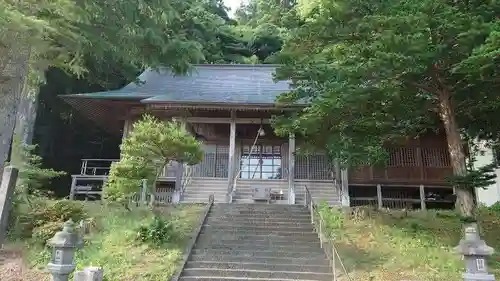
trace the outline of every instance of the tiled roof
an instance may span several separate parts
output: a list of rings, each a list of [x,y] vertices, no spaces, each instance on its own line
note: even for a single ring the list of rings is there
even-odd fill
[[[290,84],[286,81],[273,82],[273,75],[277,65],[196,65],[189,75],[181,76],[175,76],[167,69],[159,71],[146,70],[139,77],[141,84],[132,83],[118,90],[85,94],[71,95],[71,97],[78,98],[117,99],[137,99],[144,103],[160,103],[164,102],[183,103],[213,103],[246,104],[274,104],[277,96],[290,90]]]

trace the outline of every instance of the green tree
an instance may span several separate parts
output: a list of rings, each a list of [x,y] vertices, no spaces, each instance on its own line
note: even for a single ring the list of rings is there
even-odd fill
[[[138,191],[141,184],[141,179],[146,179],[151,183],[149,187],[154,190],[157,181],[161,173],[169,162],[175,161],[192,165],[198,163],[203,158],[203,153],[197,140],[176,122],[167,122],[161,121],[149,115],[145,115],[142,119],[134,123],[132,132],[123,142],[121,146],[121,156],[120,161],[112,165],[108,182],[104,188],[105,197],[109,200],[123,201],[127,199],[134,193]]]
[[[0,6],[0,85],[0,168],[2,168],[7,156],[16,119],[15,116],[24,88],[26,93],[30,87],[24,87],[31,81],[40,81],[29,77],[43,77],[43,73],[50,65],[80,76],[88,74],[89,66],[105,67],[110,61],[125,66],[117,69],[114,75],[125,75],[130,80],[135,78],[135,74],[129,69],[155,68],[167,66],[181,73],[187,71],[190,64],[205,60],[203,46],[210,39],[215,37],[207,33],[216,31],[224,22],[220,17],[206,9],[208,1],[198,0],[120,1],[122,0],[102,1],[38,1],[30,0],[21,2],[10,0],[4,0]]]
[[[498,112],[498,78],[484,79],[484,74],[490,74],[498,65],[498,45],[491,44],[500,31],[497,16],[500,11],[500,2],[496,1],[391,0],[387,1],[366,0],[341,0],[337,1],[320,0],[301,6],[306,23],[293,33],[293,37],[287,42],[282,58],[285,65],[279,72],[282,79],[290,79],[297,89],[280,99],[284,102],[310,102],[309,106],[295,116],[283,117],[276,121],[280,132],[294,130],[297,134],[309,136],[312,145],[327,149],[333,157],[340,159],[345,164],[374,163],[385,155],[382,145],[405,136],[415,136],[422,132],[444,126],[454,173],[458,177],[467,177],[465,154],[461,133],[469,133],[471,137],[478,136],[480,132],[472,121],[484,118],[481,108],[487,108],[489,112]],[[474,209],[473,189],[470,185],[457,184],[457,207],[463,216],[472,217]]]
[[[15,166],[20,170],[16,188],[16,195],[20,196],[30,203],[30,196],[44,196],[48,195],[48,191],[43,188],[46,183],[52,179],[61,176],[65,174],[65,172],[57,171],[45,168],[42,167],[42,158],[35,154],[36,145],[27,145],[15,138],[13,142],[13,147],[22,153],[16,155],[17,157],[11,159],[11,164]]]
[[[261,63],[276,63],[276,56],[280,51],[286,38],[291,30],[299,26],[301,21],[297,14],[296,5],[296,1],[274,1],[252,0],[238,8],[235,14],[237,21],[241,24],[238,28],[243,37],[248,43],[248,47]]]

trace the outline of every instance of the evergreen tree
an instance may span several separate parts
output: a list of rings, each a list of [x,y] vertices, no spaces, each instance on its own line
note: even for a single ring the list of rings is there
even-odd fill
[[[282,57],[286,65],[279,71],[281,78],[292,80],[297,89],[281,100],[310,102],[310,106],[291,118],[278,120],[278,126],[283,131],[292,131],[310,137],[313,145],[327,148],[331,154],[346,164],[372,163],[384,156],[383,144],[403,136],[415,136],[424,131],[443,126],[446,133],[454,176],[467,178],[464,143],[460,134],[469,133],[471,137],[479,136],[487,130],[483,124],[474,124],[479,120],[487,120],[486,113],[499,112],[499,98],[498,61],[500,52],[497,39],[500,29],[497,18],[500,11],[500,1],[392,0],[387,1],[367,0],[342,0],[336,1],[320,0],[299,5],[306,23],[293,33],[293,37],[287,43]],[[474,212],[473,186],[456,181],[457,207],[463,216],[472,217]]]

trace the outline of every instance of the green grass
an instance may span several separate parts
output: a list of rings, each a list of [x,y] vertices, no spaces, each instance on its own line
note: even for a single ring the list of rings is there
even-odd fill
[[[412,212],[394,211],[377,211],[365,209],[358,209],[362,211],[342,215],[339,211],[331,211],[327,218],[330,227],[336,235],[336,245],[351,279],[358,281],[392,281],[409,280],[428,281],[461,280],[461,274],[464,270],[464,264],[459,254],[454,253],[453,249],[458,243],[462,234],[462,224],[458,216],[451,212],[441,211]],[[482,235],[490,246],[500,249],[500,214],[490,211],[482,210],[479,217]],[[500,255],[496,254],[489,261],[490,271],[500,277]]]
[[[144,208],[135,208],[130,212],[119,206],[106,206],[95,203],[86,203],[86,208],[96,224],[95,230],[85,237],[85,247],[77,253],[76,258],[77,268],[82,268],[86,266],[100,266],[104,268],[106,281],[135,281],[139,280],[150,281],[160,281],[169,280],[176,271],[182,258],[186,243],[190,238],[195,227],[196,227],[203,209],[203,205],[178,205],[156,210],[174,223],[176,231],[179,235],[178,239],[159,248],[140,243],[136,240],[137,230],[142,225],[148,224],[153,218],[153,212]],[[40,246],[33,246],[29,242],[25,243],[28,262],[35,268],[44,268],[50,259],[50,253],[46,250],[41,250]]]

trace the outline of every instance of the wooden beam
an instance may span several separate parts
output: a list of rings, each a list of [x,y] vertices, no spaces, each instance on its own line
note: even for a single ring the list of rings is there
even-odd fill
[[[288,154],[288,198],[289,204],[295,204],[295,197],[294,178],[295,156],[295,148],[296,144],[295,141],[295,137],[294,133],[289,135]]]
[[[251,118],[238,118],[234,117],[234,119],[232,118],[222,118],[218,117],[214,118],[206,117],[187,117],[186,120],[189,123],[210,123],[214,124],[215,123],[220,124],[222,123],[231,124],[231,123],[233,119],[236,124],[268,124],[270,123],[270,119]],[[231,113],[232,115],[235,113]],[[231,111],[234,112],[236,111]]]

